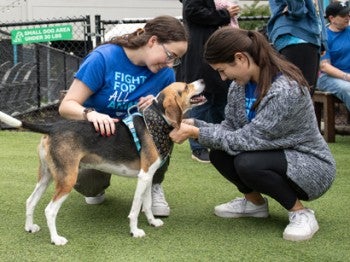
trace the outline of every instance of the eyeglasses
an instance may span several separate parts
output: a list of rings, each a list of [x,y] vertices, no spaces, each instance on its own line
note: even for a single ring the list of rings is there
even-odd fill
[[[165,44],[161,44],[161,45],[163,48],[166,55],[167,56],[166,61],[167,64],[172,63],[173,63],[173,66],[177,66],[181,64],[181,59],[167,49],[164,45]]]

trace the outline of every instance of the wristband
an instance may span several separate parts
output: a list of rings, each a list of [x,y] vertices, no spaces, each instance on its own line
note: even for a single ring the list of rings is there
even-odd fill
[[[95,111],[95,109],[93,108],[84,108],[83,112],[83,116],[86,121],[87,119],[87,114],[93,111]]]
[[[343,78],[346,82],[347,81],[350,80],[348,78],[348,74],[346,73],[344,73]]]

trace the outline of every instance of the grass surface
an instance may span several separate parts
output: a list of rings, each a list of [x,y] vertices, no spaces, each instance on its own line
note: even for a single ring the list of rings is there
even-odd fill
[[[0,131],[0,261],[349,261],[350,233],[349,223],[350,219],[349,203],[350,193],[350,137],[336,137],[337,144],[329,144],[337,162],[337,177],[331,189],[320,199],[307,203],[307,206],[315,210],[321,228],[312,240],[296,243],[283,240],[282,233],[288,222],[287,213],[276,201],[270,199],[270,217],[266,219],[247,218],[235,219],[223,219],[213,215],[213,206],[228,201],[240,195],[236,188],[220,176],[211,165],[198,163],[190,159],[189,144],[176,145],[173,153],[170,167],[163,185],[171,210],[170,217],[163,219],[165,225],[157,229],[149,226],[144,215],[140,215],[139,226],[145,230],[146,238],[136,239],[129,236],[128,216],[136,183],[135,179],[113,176],[111,186],[106,192],[107,198],[103,205],[91,206],[85,204],[83,197],[74,190],[62,207],[57,218],[58,232],[69,240],[67,245],[59,247],[51,244],[44,214],[44,210],[54,192],[52,184],[37,207],[35,218],[41,229],[37,234],[31,234],[24,231],[25,211],[25,201],[35,187],[38,164],[36,148],[41,135],[25,132]]]

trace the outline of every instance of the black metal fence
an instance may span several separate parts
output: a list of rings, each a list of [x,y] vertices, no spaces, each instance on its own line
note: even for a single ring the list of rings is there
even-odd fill
[[[100,44],[101,42],[109,40],[112,36],[116,35],[120,35],[124,33],[130,32],[130,30],[135,29],[142,27],[146,23],[149,18],[130,19],[116,20],[105,20],[101,19],[101,16],[97,15],[95,17],[96,39],[96,44]],[[264,16],[260,15],[258,16],[242,16],[238,18],[239,24],[241,28],[246,29],[256,29],[258,30],[263,28],[266,24],[270,16]],[[181,18],[178,19],[182,20]]]
[[[90,16],[74,19],[56,20],[0,24],[0,110],[9,114],[16,116],[21,116],[27,113],[33,112],[37,112],[42,109],[57,104],[60,97],[60,91],[68,88],[72,81],[74,72],[78,69],[81,59],[92,49]],[[13,44],[11,40],[11,31],[29,28],[33,29],[68,24],[72,27],[73,40],[18,44]]]
[[[120,35],[131,32],[145,24],[149,18],[116,20],[102,20],[100,16],[96,14],[94,28],[92,28],[90,16],[75,18],[70,18],[58,20],[23,22],[0,24],[0,111],[2,111],[22,119],[29,117],[44,118],[50,114],[57,118],[57,105],[61,96],[61,91],[68,89],[73,79],[73,75],[77,70],[81,61],[94,47],[116,35]],[[58,25],[67,25],[71,26],[73,35],[71,40],[50,41],[37,43],[13,44],[11,37],[11,31],[29,28],[47,28]],[[258,21],[263,25],[269,18],[264,16],[257,17],[239,17],[240,26],[244,28],[244,22]]]

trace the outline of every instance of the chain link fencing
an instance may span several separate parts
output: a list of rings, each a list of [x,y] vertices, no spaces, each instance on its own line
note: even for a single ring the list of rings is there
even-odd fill
[[[109,40],[114,36],[133,32],[138,28],[142,28],[149,18],[114,20],[103,20],[100,15],[96,15],[94,27],[92,28],[90,16],[55,20],[26,22],[6,23],[0,24],[0,110],[20,119],[33,119],[44,122],[55,121],[59,118],[57,111],[58,105],[64,91],[68,89],[83,58],[97,45]],[[13,37],[11,33],[22,30],[37,30],[45,28],[49,29],[61,25],[67,25],[71,27],[72,33],[72,38],[68,40],[48,41],[42,40],[38,43],[13,44]],[[241,28],[252,23],[264,25],[269,18],[264,16],[257,17],[239,17]],[[7,127],[0,123],[0,129]],[[40,37],[34,34],[34,37]]]

